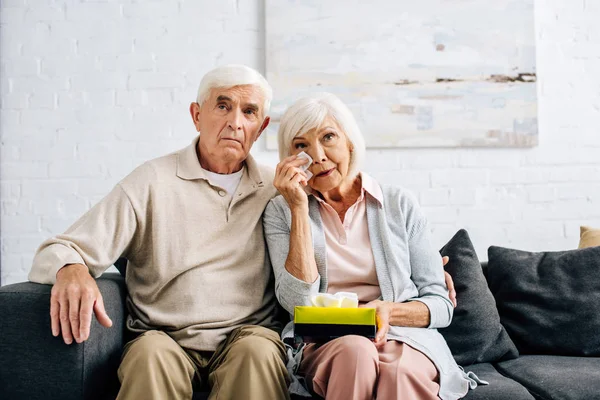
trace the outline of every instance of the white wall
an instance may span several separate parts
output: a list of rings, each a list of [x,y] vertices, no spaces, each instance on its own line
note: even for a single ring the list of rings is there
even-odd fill
[[[1,148],[0,173],[2,285],[25,280],[36,248],[44,238],[62,231],[134,167],[144,161],[187,145],[195,134],[187,112],[202,74],[217,65],[233,62],[244,63],[264,71],[264,3],[260,0],[179,1],[75,0],[2,0],[0,12],[1,109],[0,120]],[[366,170],[383,182],[401,184],[417,192],[428,215],[436,243],[441,246],[462,226],[469,231],[481,258],[486,259],[486,248],[493,244],[532,250],[557,250],[577,247],[579,224],[600,225],[600,2],[595,0],[536,0],[540,145],[532,150],[433,149],[369,150]],[[274,166],[277,156],[259,142],[252,151],[259,160]]]

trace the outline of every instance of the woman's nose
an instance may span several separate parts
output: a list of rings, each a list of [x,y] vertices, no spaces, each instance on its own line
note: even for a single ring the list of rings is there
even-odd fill
[[[321,146],[315,146],[310,150],[312,150],[309,154],[313,160],[313,162],[319,163],[327,160],[326,154]]]

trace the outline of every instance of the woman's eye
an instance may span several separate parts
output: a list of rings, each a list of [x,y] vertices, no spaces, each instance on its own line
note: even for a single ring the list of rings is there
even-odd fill
[[[295,149],[299,149],[304,148],[306,147],[304,143],[297,143],[294,145]]]
[[[329,141],[333,139],[334,138],[334,134],[333,133],[329,133],[323,136],[324,140]]]

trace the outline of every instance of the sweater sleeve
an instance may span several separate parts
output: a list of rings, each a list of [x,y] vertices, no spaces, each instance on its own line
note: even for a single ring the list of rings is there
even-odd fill
[[[283,210],[277,204],[275,199],[269,202],[263,215],[263,221],[264,231],[270,259],[274,271],[275,281],[275,290],[276,296],[281,305],[293,316],[295,306],[311,305],[310,299],[312,295],[317,294],[319,290],[321,277],[319,275],[314,283],[307,283],[295,277],[286,270],[285,265],[289,251],[290,231],[285,219]]]
[[[63,233],[47,240],[41,244],[36,253],[33,260],[32,268],[29,274],[29,281],[47,284],[55,284],[57,271],[67,264],[79,263],[87,266],[92,276],[98,277],[122,255],[130,245],[137,228],[137,222],[136,215],[129,198],[119,183],[108,195],[93,207]]]
[[[443,265],[439,251],[433,246],[426,219],[415,199],[409,198],[406,209],[408,240],[411,269],[411,278],[419,292],[419,296],[409,300],[423,302],[430,310],[430,323],[429,328],[443,328],[451,324],[454,308],[449,298],[443,270]]]

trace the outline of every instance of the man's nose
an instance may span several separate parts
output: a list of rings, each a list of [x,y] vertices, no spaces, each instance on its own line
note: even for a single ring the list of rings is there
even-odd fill
[[[236,131],[242,129],[243,121],[243,114],[240,109],[234,108],[229,114],[229,124],[231,128],[232,129]]]

